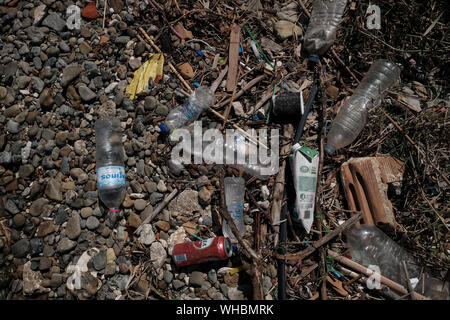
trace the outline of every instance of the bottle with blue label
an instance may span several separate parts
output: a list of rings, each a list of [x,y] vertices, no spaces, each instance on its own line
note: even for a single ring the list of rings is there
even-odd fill
[[[195,121],[199,117],[201,113],[207,109],[212,102],[214,98],[214,94],[209,88],[204,86],[199,86],[194,92],[185,103],[178,107],[174,109],[172,109],[166,118],[164,123],[160,124],[160,128],[162,132],[166,134],[171,132],[175,129],[183,127]]]
[[[225,201],[227,210],[234,222],[241,236],[243,236],[245,232],[244,215],[243,208],[245,192],[245,180],[241,177],[226,177],[224,180],[225,197]],[[237,239],[235,238],[233,233],[226,220],[223,220],[222,227],[222,232],[224,237],[229,238],[232,243],[236,243]]]
[[[124,198],[126,191],[126,185],[125,170],[123,158],[123,153],[122,136],[119,119],[114,118],[103,118],[96,121],[95,125],[96,147],[97,188],[99,197],[106,207],[109,207],[109,216],[117,216],[119,212],[119,208]]]

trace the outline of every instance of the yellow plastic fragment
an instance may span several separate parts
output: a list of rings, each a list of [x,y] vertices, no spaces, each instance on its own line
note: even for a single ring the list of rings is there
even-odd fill
[[[156,54],[150,54],[150,59],[144,63],[135,71],[133,79],[130,84],[126,88],[126,93],[130,94],[130,99],[135,99],[139,95],[145,93],[148,82],[151,77],[156,84],[162,79],[163,72],[164,56],[158,53]]]
[[[229,272],[230,275],[232,275],[245,269],[244,265],[242,265],[239,267],[230,269]]]

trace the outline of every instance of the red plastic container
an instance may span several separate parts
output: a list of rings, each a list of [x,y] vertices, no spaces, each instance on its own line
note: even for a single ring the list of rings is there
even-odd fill
[[[173,249],[173,257],[174,263],[178,266],[184,266],[203,263],[211,261],[223,260],[226,259],[232,255],[232,245],[229,239],[222,236],[214,238],[210,238],[202,241],[188,242],[180,244],[176,244]]]

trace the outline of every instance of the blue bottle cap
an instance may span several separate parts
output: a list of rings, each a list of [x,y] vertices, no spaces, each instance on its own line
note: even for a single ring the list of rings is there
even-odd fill
[[[312,56],[309,56],[308,60],[312,62],[317,63],[318,61],[318,56],[314,55],[310,55]]]
[[[237,244],[234,243],[233,242],[232,247],[233,252],[237,252]]]
[[[159,126],[159,127],[164,134],[168,134],[169,132],[169,130],[167,126],[163,123],[162,122]]]
[[[335,149],[331,147],[331,146],[327,144],[325,147],[326,151],[327,151],[331,154],[335,152]]]

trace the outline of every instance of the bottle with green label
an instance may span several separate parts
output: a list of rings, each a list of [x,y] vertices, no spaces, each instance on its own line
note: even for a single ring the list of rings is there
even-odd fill
[[[305,146],[300,146],[298,143],[293,146],[290,160],[294,181],[294,186],[296,194],[295,207],[292,217],[292,220],[296,222],[301,223],[305,230],[309,233],[313,222],[314,214],[314,209],[315,199],[317,180],[319,160],[319,152]]]
[[[96,147],[97,186],[98,190],[98,195],[101,200],[109,210],[110,215],[114,215],[118,214],[120,205],[123,201],[126,191],[126,185],[125,170],[123,156],[122,136],[119,119],[114,118],[104,118],[96,121],[95,125]]]

